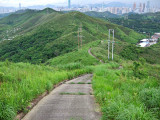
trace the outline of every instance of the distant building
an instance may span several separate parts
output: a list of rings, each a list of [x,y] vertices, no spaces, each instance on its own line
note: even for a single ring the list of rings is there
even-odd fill
[[[21,10],[21,3],[19,3],[19,10]]]
[[[148,12],[150,12],[150,1],[147,1],[147,7],[146,5],[147,11]]]
[[[133,11],[137,10],[136,9],[136,1],[133,5]]]
[[[155,33],[152,37],[152,39],[154,39],[158,40],[160,37],[160,33]]]
[[[141,40],[139,44],[137,44],[141,47],[150,47],[152,45],[157,44],[158,40],[160,37],[160,33],[156,33],[149,39],[145,39]]]
[[[143,3],[143,7],[142,12],[145,12],[146,5],[147,4]]]
[[[140,13],[142,13],[142,8],[143,10],[142,3],[140,3],[139,10]]]
[[[71,8],[71,0],[68,0],[68,8]]]
[[[146,47],[149,43],[149,39],[145,39],[141,40],[139,44],[141,48],[142,47]]]

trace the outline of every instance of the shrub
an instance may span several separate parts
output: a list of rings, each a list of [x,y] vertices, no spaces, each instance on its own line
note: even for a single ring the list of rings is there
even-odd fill
[[[149,108],[153,108],[160,109],[160,88],[156,89],[157,88],[148,88],[150,89],[145,89],[140,92],[139,96],[142,102]]]
[[[133,65],[133,73],[135,77],[142,79],[142,78],[146,78],[147,76],[147,71],[144,70],[142,64],[139,62],[134,62]]]
[[[1,110],[0,115],[0,120],[13,120],[16,115],[16,114],[12,106],[5,104],[5,101],[0,99],[0,112]]]
[[[80,64],[82,63],[76,62],[78,63],[72,63],[64,65],[60,65],[56,66],[60,69],[65,70],[73,70],[82,68],[84,67]]]
[[[0,82],[3,82],[4,74],[5,73],[1,73],[0,71]]]
[[[52,90],[53,86],[51,82],[49,80],[46,85],[46,90],[48,91]]]

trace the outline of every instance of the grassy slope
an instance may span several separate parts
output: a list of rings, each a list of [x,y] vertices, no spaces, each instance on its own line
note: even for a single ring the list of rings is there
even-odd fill
[[[19,111],[23,111],[26,112],[26,108],[32,100],[46,91],[48,91],[52,90],[53,86],[58,83],[65,80],[90,72],[90,69],[82,68],[72,68],[72,70],[61,70],[53,68],[54,67],[36,65],[32,65],[28,63],[11,63],[7,61],[5,62],[0,62],[0,120],[12,120]]]
[[[159,103],[160,99],[159,94],[160,92],[159,83],[160,85],[159,76],[156,75],[160,69],[160,67],[152,66],[148,64],[144,65],[139,69],[141,74],[146,74],[140,77],[142,78],[137,77],[136,78],[133,70],[134,66],[132,62],[123,62],[123,69],[116,69],[118,68],[118,64],[114,63],[110,63],[106,65],[103,65],[95,67],[93,82],[94,95],[96,96],[97,102],[101,104],[100,105],[102,109],[103,115],[103,120],[135,120],[157,120],[160,118],[160,114],[159,110],[160,108]],[[148,75],[147,73],[152,70],[154,71]]]
[[[1,43],[0,44],[0,56],[1,56],[0,60],[3,60],[8,59],[15,62],[24,61],[22,62],[42,63],[46,61],[51,58],[70,52],[77,49],[77,32],[78,28],[80,25],[80,23],[82,23],[83,29],[82,35],[84,36],[83,40],[83,44],[89,43],[89,42],[101,39],[107,39],[108,35],[108,29],[113,28],[111,29],[115,29],[115,37],[120,40],[123,41],[132,42],[136,43],[139,39],[143,37],[143,36],[137,33],[130,29],[126,28],[97,19],[90,17],[78,12],[70,12],[72,13],[63,14],[59,14],[55,16],[55,13],[48,15],[48,21],[39,25],[22,36],[16,37],[14,40],[10,41],[5,41]],[[98,24],[98,28],[97,30],[97,26]]]
[[[94,75],[92,85],[93,83],[94,94],[98,103],[100,104],[103,115],[102,119],[106,120],[114,120],[112,119],[121,120],[152,120],[150,119],[157,120],[160,118],[159,105],[160,98],[159,95],[160,87],[159,89],[160,81],[159,81],[160,77],[159,73],[160,67],[159,65],[151,65],[145,62],[143,59],[139,62],[134,63],[134,61],[127,61],[126,58],[123,58],[120,53],[122,52],[125,46],[134,46],[127,43],[125,44],[119,41],[119,44],[116,44],[117,48],[115,51],[116,55],[115,56],[115,62],[111,62],[107,60],[107,50],[104,48],[107,48],[106,44],[101,44],[97,40],[97,44],[92,45],[88,45],[81,50],[83,51],[73,52],[50,60],[46,63],[53,66],[62,68],[63,64],[72,64],[76,62],[80,59],[77,65],[86,66],[91,64],[85,61],[91,62],[91,55],[89,58],[88,49],[92,47],[92,53],[107,63],[108,64],[100,64],[102,65],[97,64],[96,66],[92,67]],[[135,55],[134,48],[130,54],[134,56]],[[123,65],[123,69],[119,69],[119,65]],[[153,54],[149,57],[154,57]],[[135,66],[138,65],[138,67]],[[135,48],[138,49],[140,48]]]
[[[38,24],[42,24],[48,21],[49,17],[50,14],[53,17],[59,14],[62,14],[60,13],[48,8],[49,14],[47,14],[47,9],[41,10],[43,11],[27,10],[21,13],[17,12],[10,15],[0,20],[0,27],[1,25],[0,32],[0,40],[3,40],[5,38],[14,37],[18,35],[21,35],[35,28]],[[15,28],[21,28],[18,30],[14,31]],[[9,31],[8,34],[7,33],[6,35],[7,31]]]
[[[159,70],[160,70],[159,66],[152,66],[148,64],[139,67],[136,73],[134,73],[134,67],[133,62],[126,62],[123,59],[123,63],[120,59],[115,60],[119,63],[106,62],[109,64],[101,64],[93,57],[88,54],[88,48],[94,48],[103,49],[100,44],[100,41],[95,41],[84,46],[82,50],[72,52],[55,58],[50,60],[46,64],[54,67],[50,67],[20,63],[11,63],[5,62],[0,64],[1,82],[2,80],[0,91],[3,91],[0,97],[1,108],[0,113],[1,119],[12,119],[18,110],[25,110],[25,107],[28,106],[29,102],[38,95],[46,90],[50,90],[53,84],[55,84],[65,79],[71,78],[80,74],[93,71],[94,76],[92,84],[93,84],[94,94],[102,109],[103,115],[103,120],[107,119],[112,120],[112,119],[123,120],[129,120],[127,119],[136,120],[146,120],[155,119],[155,120],[159,118],[159,83]],[[105,53],[91,51],[96,55],[100,56]],[[121,63],[124,68],[120,70],[116,68],[118,68]],[[9,97],[5,96],[9,94],[11,95]],[[96,66],[89,66],[91,65],[98,65]]]
[[[63,65],[61,66],[65,66],[67,64],[78,63],[82,66],[94,65],[99,64],[99,61],[98,61],[93,57],[88,54],[89,47],[90,48],[91,48],[98,45],[101,42],[99,41],[94,41],[96,42],[92,42],[88,44],[87,44],[82,48],[84,49],[81,49],[78,51],[71,52],[61,56],[59,56],[55,58],[48,60],[45,64],[52,66],[55,66],[53,67],[58,66],[56,67]]]
[[[160,43],[157,44],[150,47],[145,48],[141,48],[134,45],[135,44],[131,44],[124,42],[122,42],[116,39],[116,41],[114,49],[115,57],[115,61],[119,62],[119,61],[128,59],[129,60],[134,60],[132,61],[139,60],[140,57],[144,58],[148,63],[153,64],[160,64],[160,60],[159,62],[160,56],[160,51],[159,49]],[[92,47],[92,48],[91,52],[95,55],[100,59],[106,62],[107,64],[108,60],[108,45],[107,41],[104,41],[104,42],[95,47]],[[110,55],[111,57],[111,52]]]

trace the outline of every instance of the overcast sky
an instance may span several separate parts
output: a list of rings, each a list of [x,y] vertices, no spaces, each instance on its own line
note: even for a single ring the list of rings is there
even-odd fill
[[[18,4],[20,3],[23,5],[21,6],[27,7],[25,6],[40,5],[53,4],[54,6],[54,4],[58,5],[56,4],[63,5],[67,5],[68,0],[0,0],[0,6],[11,6],[18,7]],[[105,2],[103,3],[116,2],[114,1],[126,3],[143,2],[147,2],[147,0],[71,0],[71,3],[74,4],[84,4],[82,5],[87,4],[101,3]],[[160,6],[160,0],[150,0],[152,4],[153,3],[157,5],[155,6]]]

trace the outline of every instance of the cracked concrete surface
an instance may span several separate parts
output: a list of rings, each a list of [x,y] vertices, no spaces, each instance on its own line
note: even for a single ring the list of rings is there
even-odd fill
[[[92,91],[92,85],[90,84],[86,84],[91,82],[92,76],[90,73],[89,75],[85,75],[81,77],[69,81],[53,90],[49,95],[45,97],[22,119],[25,120],[100,120],[101,116],[99,109],[96,104],[93,95],[91,95]],[[86,93],[83,95],[63,95],[60,93]],[[77,84],[80,82],[87,83],[85,84]],[[70,84],[73,83],[75,84]]]

